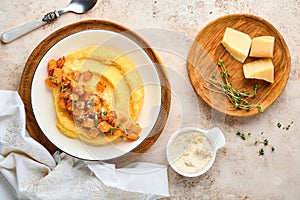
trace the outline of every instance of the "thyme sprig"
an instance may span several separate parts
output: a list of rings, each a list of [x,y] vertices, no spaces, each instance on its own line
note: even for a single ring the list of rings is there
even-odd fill
[[[240,109],[248,111],[253,108],[257,108],[259,112],[263,112],[263,110],[260,104],[254,104],[250,101],[247,99],[251,98],[255,98],[258,89],[258,85],[256,84],[253,85],[253,93],[251,94],[248,92],[242,92],[238,90],[233,88],[231,83],[228,80],[231,75],[226,69],[226,68],[222,60],[218,59],[217,65],[221,70],[221,74],[222,78],[221,80],[217,78],[216,74],[213,74],[211,78],[207,80],[214,88],[215,89],[210,88],[206,88],[214,92],[216,92],[224,95],[227,97],[231,104],[233,104],[236,109]]]
[[[281,126],[283,125],[279,122],[277,123],[277,127],[287,131],[288,130],[290,129],[292,124],[293,124],[293,121],[292,121],[286,126]]]

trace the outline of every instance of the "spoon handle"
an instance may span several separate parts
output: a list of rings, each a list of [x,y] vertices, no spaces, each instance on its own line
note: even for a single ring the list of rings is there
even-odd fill
[[[56,18],[58,17],[56,11],[55,11],[47,14],[41,18],[30,22],[3,33],[1,36],[1,40],[3,43],[7,43],[11,42],[20,37],[42,26],[47,23],[52,21]]]

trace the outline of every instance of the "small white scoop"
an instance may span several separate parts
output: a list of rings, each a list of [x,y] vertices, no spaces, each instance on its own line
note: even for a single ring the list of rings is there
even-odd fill
[[[216,155],[217,150],[222,147],[225,146],[226,142],[224,135],[219,128],[214,128],[210,130],[203,130],[199,128],[193,127],[187,127],[182,129],[181,129],[174,133],[169,140],[166,151],[167,160],[174,171],[181,175],[188,177],[195,177],[203,174],[209,170],[214,162]]]

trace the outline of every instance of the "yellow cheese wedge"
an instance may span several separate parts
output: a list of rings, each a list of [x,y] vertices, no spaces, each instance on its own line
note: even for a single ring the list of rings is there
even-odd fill
[[[274,45],[275,38],[272,36],[260,36],[252,39],[251,49],[250,52],[249,56],[254,57],[268,58],[272,58],[273,57]]]
[[[243,66],[243,70],[245,78],[254,79],[259,79],[264,80],[268,82],[273,83],[274,81],[274,66],[271,59],[267,59],[267,58],[265,59],[261,59],[248,63]]]
[[[221,43],[226,49],[234,58],[240,62],[244,63],[244,62],[248,55],[250,49],[251,43],[251,39],[249,35],[239,31],[235,30],[231,28],[227,27],[226,29]]]

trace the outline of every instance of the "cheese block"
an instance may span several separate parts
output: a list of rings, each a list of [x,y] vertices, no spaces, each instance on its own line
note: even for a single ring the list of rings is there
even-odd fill
[[[270,59],[264,58],[266,59],[260,59],[243,65],[243,70],[245,78],[250,79],[259,79],[264,80],[268,82],[273,83],[274,81],[274,66],[271,59]]]
[[[244,62],[248,55],[250,49],[251,43],[251,39],[249,35],[239,31],[235,30],[231,28],[227,27],[226,29],[221,43],[226,49],[234,58],[240,62],[244,63]]]
[[[268,58],[272,58],[273,57],[274,45],[275,38],[272,36],[260,36],[252,39],[252,42],[249,56],[254,57]]]

